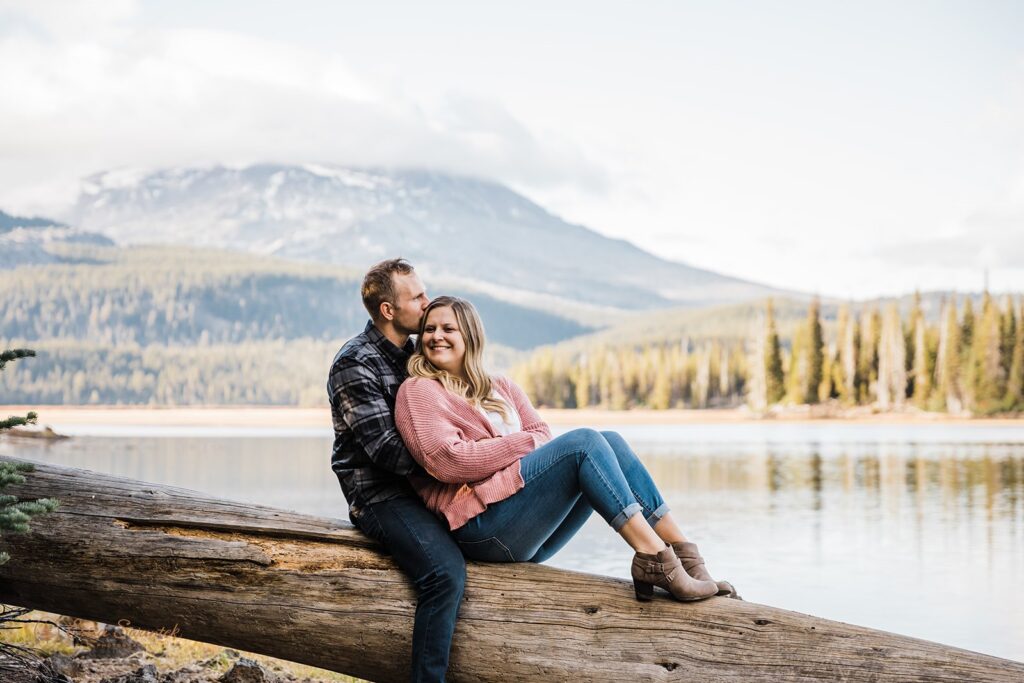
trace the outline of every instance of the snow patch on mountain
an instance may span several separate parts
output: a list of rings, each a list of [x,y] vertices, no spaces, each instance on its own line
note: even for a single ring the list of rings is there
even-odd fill
[[[87,179],[71,217],[80,228],[104,233],[122,244],[169,243],[245,251],[291,259],[324,262],[362,269],[383,258],[402,255],[421,268],[489,285],[511,297],[513,292],[528,293],[546,306],[570,302],[614,309],[640,309],[679,305],[705,305],[766,296],[773,289],[662,259],[621,240],[610,239],[584,227],[568,223],[506,187],[493,182],[432,171],[355,168],[313,163],[301,165],[262,164],[242,167],[175,168],[145,173],[125,170],[98,174]]]

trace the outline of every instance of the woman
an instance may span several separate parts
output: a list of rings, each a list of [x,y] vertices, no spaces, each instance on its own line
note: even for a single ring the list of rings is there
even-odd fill
[[[700,600],[717,594],[736,595],[730,583],[712,580],[695,545],[682,534],[643,464],[617,433],[578,429],[554,439],[522,390],[511,379],[487,376],[481,363],[485,332],[473,305],[459,298],[443,296],[431,301],[424,314],[415,350],[408,366],[410,376],[399,389],[396,405],[396,423],[410,452],[433,478],[414,477],[412,482],[431,510],[445,518],[467,558],[496,562],[543,561],[562,548],[595,509],[635,551],[631,571],[638,600],[651,600],[654,585],[662,587],[678,600]]]

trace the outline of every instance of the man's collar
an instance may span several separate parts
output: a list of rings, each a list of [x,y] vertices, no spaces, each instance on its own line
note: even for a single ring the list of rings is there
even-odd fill
[[[364,332],[369,341],[385,352],[393,354],[403,353],[407,355],[411,355],[414,349],[414,344],[411,338],[407,339],[406,343],[403,347],[399,348],[384,335],[374,324],[372,320],[368,320]]]

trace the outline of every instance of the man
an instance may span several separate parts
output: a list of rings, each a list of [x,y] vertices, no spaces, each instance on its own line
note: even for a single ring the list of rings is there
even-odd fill
[[[444,681],[453,630],[465,583],[465,561],[446,524],[426,509],[406,479],[411,472],[423,472],[407,450],[392,419],[398,388],[407,375],[406,363],[414,347],[408,336],[417,333],[428,300],[423,283],[408,261],[393,258],[379,263],[366,272],[360,294],[371,318],[363,332],[346,343],[334,358],[327,383],[335,433],[331,464],[349,504],[350,519],[364,533],[380,542],[414,583],[418,596],[412,643],[412,682]]]

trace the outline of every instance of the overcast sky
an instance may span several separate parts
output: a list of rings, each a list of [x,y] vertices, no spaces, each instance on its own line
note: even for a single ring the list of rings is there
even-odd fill
[[[538,2],[192,2],[0,0],[0,210],[55,214],[74,194],[78,177],[114,167],[271,161],[432,167],[491,178],[508,184],[566,219],[635,243],[663,257],[773,285],[853,299],[933,289],[979,290],[987,267],[992,291],[1024,291],[1024,2],[973,0],[958,2]]]

